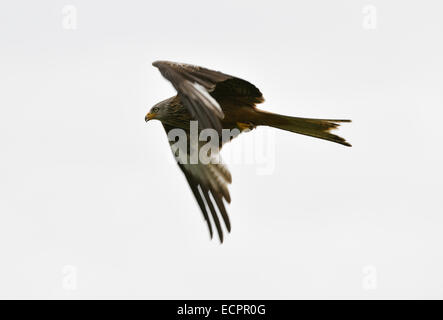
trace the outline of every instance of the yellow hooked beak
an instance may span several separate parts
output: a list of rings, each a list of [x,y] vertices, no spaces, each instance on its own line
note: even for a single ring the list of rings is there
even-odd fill
[[[145,117],[145,122],[149,122],[147,121],[154,119],[156,115],[155,113],[148,113]]]

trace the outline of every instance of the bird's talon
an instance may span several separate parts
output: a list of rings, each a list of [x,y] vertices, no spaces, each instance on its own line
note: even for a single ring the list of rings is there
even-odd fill
[[[238,127],[241,131],[250,130],[254,129],[255,127],[252,123],[248,122],[248,123],[241,122],[237,122],[237,125]]]

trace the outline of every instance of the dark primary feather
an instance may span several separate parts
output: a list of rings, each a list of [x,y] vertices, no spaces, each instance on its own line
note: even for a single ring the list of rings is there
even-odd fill
[[[217,84],[214,90],[211,94],[217,101],[224,101],[228,99],[241,105],[255,106],[257,104],[264,102],[264,98],[262,94],[258,88],[254,85],[247,81],[239,78],[232,77],[228,79]]]
[[[231,229],[231,224],[223,201],[230,203],[231,199],[227,186],[232,180],[229,170],[222,163],[214,163],[204,164],[200,163],[194,164],[184,164],[177,162],[180,168],[184,174],[194,196],[202,212],[204,218],[208,226],[211,238],[213,235],[213,230],[209,214],[210,213],[221,242],[223,242],[223,232],[220,221],[219,215],[220,215],[229,233]],[[175,128],[174,127],[163,124],[166,133]],[[189,134],[188,136],[188,144],[189,142]],[[188,152],[189,148],[185,151]],[[174,142],[170,142],[172,145]]]
[[[205,204],[202,197],[201,192],[198,187],[198,183],[195,182],[195,181],[190,174],[187,174],[187,172],[184,168],[179,162],[178,165],[184,174],[190,187],[195,198],[201,210],[205,220],[207,223],[210,234],[211,240],[213,236],[212,224],[211,226],[211,224],[206,208]]]

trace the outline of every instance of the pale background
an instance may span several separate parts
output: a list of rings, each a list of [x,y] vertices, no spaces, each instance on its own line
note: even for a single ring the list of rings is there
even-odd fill
[[[443,298],[443,204],[442,195],[443,41],[442,1],[198,1],[7,1],[0,3],[0,298],[415,298]],[[266,110],[300,116],[353,119],[339,132],[353,144],[353,149],[281,131],[275,133],[275,167],[271,175],[257,175],[255,165],[229,165],[233,175],[229,211],[233,227],[224,244],[209,240],[208,231],[185,180],[172,160],[168,144],[160,122],[144,123],[144,115],[152,105],[175,92],[150,63],[162,59],[199,64],[250,80],[264,92]],[[64,29],[63,6],[74,5],[77,11],[77,29]],[[377,29],[366,28],[364,6],[373,4],[377,10]],[[260,131],[235,140],[250,139]]]

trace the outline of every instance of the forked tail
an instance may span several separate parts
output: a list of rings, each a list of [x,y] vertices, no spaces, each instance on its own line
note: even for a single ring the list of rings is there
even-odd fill
[[[258,110],[257,111],[257,125],[265,125],[301,134],[327,140],[347,146],[352,146],[345,139],[337,135],[331,133],[330,131],[340,126],[340,123],[347,122],[352,122],[350,120],[317,119],[294,117],[281,115]]]

